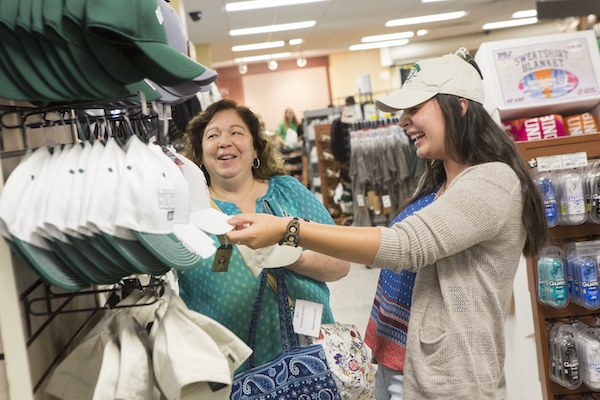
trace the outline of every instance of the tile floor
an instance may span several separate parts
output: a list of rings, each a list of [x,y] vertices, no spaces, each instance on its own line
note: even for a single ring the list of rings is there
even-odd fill
[[[341,280],[334,282],[328,284],[331,294],[331,306],[335,317],[338,322],[355,324],[363,336],[364,336],[370,313],[379,275],[379,269],[370,269],[358,264],[352,264],[349,274]],[[496,400],[508,400],[504,386],[502,384],[498,391]]]

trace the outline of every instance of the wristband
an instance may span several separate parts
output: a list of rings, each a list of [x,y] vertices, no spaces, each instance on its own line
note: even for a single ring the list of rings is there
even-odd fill
[[[293,217],[289,222],[286,229],[286,233],[284,234],[283,238],[279,243],[279,245],[287,245],[291,246],[298,247],[300,227],[298,217]]]

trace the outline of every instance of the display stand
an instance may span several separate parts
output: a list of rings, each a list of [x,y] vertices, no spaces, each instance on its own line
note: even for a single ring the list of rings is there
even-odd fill
[[[521,118],[531,118],[552,114],[565,116],[589,112],[598,119],[600,115],[600,56],[595,34],[589,30],[566,33],[482,43],[474,57],[483,75],[484,95],[484,107],[498,123]],[[504,368],[509,398],[526,398],[527,386],[533,385],[538,374],[544,399],[554,399],[555,395],[583,393],[590,390],[582,386],[579,391],[570,391],[552,382],[548,375],[548,355],[545,332],[548,321],[556,318],[591,315],[591,311],[572,305],[560,310],[540,305],[536,297],[536,259],[526,259],[527,274],[517,275],[515,285],[515,298],[531,298],[535,343],[531,343],[531,313],[516,306],[512,317],[511,347],[507,347],[507,358],[513,361]],[[535,157],[574,153],[586,151],[589,158],[600,156],[600,135],[592,134],[518,143],[519,151],[526,162]],[[558,226],[550,230],[552,240],[577,239],[600,233],[600,226],[587,223],[579,226]],[[534,352],[533,346],[537,357],[538,372],[524,366],[530,359],[523,359]],[[567,398],[581,399],[581,395]]]
[[[537,299],[537,293],[536,286],[538,281],[536,264],[538,259],[530,258],[527,262],[529,289],[533,311],[537,353],[540,378],[544,399],[555,399],[555,395],[579,395],[592,391],[583,384],[577,390],[570,390],[559,385],[549,378],[549,365],[546,329],[553,320],[568,320],[575,317],[589,323],[593,316],[598,314],[597,310],[589,310],[572,303],[561,309],[541,305]],[[588,158],[600,158],[600,133],[518,143],[519,152],[526,161],[539,157],[582,152],[587,152]],[[566,240],[583,240],[593,236],[600,235],[600,225],[587,222],[582,225],[568,226],[557,226],[550,229],[551,241],[555,243]]]

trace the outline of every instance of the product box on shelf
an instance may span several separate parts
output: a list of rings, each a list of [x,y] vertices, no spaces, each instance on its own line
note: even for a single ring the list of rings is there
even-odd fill
[[[600,55],[594,31],[579,31],[574,32],[482,43],[474,57],[482,72],[485,95],[484,106],[498,122],[556,114],[563,117],[589,112],[598,120],[600,99]]]

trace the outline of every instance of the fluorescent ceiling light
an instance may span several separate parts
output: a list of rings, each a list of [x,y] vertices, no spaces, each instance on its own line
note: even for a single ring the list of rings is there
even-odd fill
[[[285,46],[285,42],[284,41],[276,41],[272,42],[258,43],[253,44],[233,46],[232,51],[236,52],[241,51],[245,51],[274,48],[281,47]]]
[[[241,63],[257,61],[268,60],[278,58],[292,57],[292,53],[290,52],[286,52],[284,53],[279,53],[264,55],[245,57],[233,59],[235,63]]]
[[[440,2],[445,1],[450,1],[448,0],[421,0],[422,3]]]
[[[455,12],[439,14],[429,15],[418,17],[406,18],[387,21],[385,25],[386,27],[401,26],[433,22],[455,19],[463,17],[468,13],[466,11],[458,11],[460,12]]]
[[[230,36],[237,36],[254,34],[263,33],[267,33],[284,31],[298,29],[308,28],[314,26],[317,22],[313,20],[314,21],[305,21],[296,23],[292,23],[275,25],[271,25],[259,27],[249,28],[230,30],[229,32]]]
[[[228,12],[249,10],[282,6],[302,4],[318,2],[328,0],[255,0],[251,1],[243,1],[232,3],[225,4],[225,8]]]
[[[519,11],[512,14],[511,17],[514,18],[521,18],[536,17],[537,15],[537,10],[522,10],[524,11]]]
[[[428,30],[424,29],[420,29],[422,30],[418,30],[416,34],[418,35],[416,36],[423,36],[427,34],[428,32]]]
[[[401,32],[397,33],[380,35],[363,37],[360,42],[366,43],[383,41],[410,38],[414,36],[414,34],[411,30],[406,32]]]
[[[303,43],[303,39],[292,39],[288,41],[289,45],[297,45]]]
[[[484,30],[488,30],[519,26],[533,24],[537,23],[538,19],[534,17],[532,18],[527,18],[495,22],[483,24],[482,28]]]
[[[389,47],[401,46],[406,44],[410,41],[407,39],[402,39],[398,40],[388,41],[369,43],[359,44],[350,46],[349,49],[350,51],[363,50],[380,48]]]

